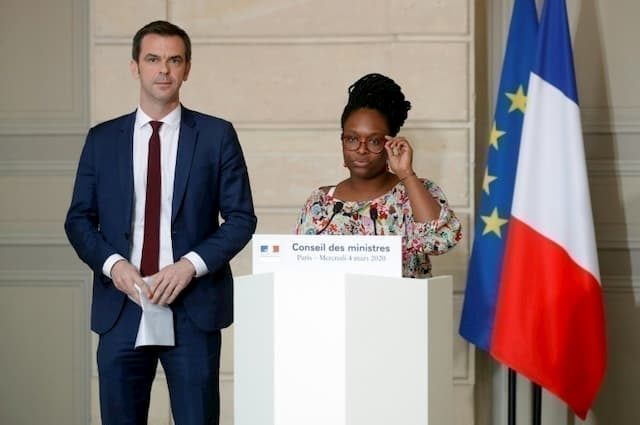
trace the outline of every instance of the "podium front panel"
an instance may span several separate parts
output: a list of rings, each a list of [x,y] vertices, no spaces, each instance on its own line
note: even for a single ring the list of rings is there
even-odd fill
[[[273,425],[274,409],[274,393],[273,388],[275,363],[273,345],[276,330],[273,318],[274,295],[273,288],[273,276],[269,274],[237,277],[234,287],[234,409],[234,424],[256,424]]]
[[[347,331],[346,369],[347,397],[346,424],[385,425],[389,424],[422,425],[428,423],[428,319],[427,304],[428,298],[426,281],[414,279],[389,279],[384,277],[355,275],[349,275],[345,286],[349,307],[345,323]]]
[[[450,423],[452,414],[451,402],[452,392],[452,293],[451,276],[428,279],[411,279],[329,273],[278,272],[237,278],[235,285],[235,425],[387,425],[392,422],[413,425]]]
[[[305,424],[312,425],[343,424],[346,398],[344,381],[345,371],[345,304],[344,283],[339,274],[318,274],[306,276],[304,282],[300,282],[300,274],[278,273],[274,275],[274,327],[277,331],[274,340],[274,381],[275,405],[274,416],[276,424]]]

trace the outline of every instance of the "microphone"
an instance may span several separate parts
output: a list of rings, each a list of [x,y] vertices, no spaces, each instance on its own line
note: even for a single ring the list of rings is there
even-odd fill
[[[373,222],[374,231],[374,235],[377,235],[377,227],[376,222],[378,217],[378,213],[376,208],[375,205],[371,205],[369,210],[370,216]]]
[[[316,232],[316,235],[318,235],[325,231],[326,229],[332,221],[335,216],[342,211],[344,205],[343,202],[337,201],[333,206],[333,211],[328,221],[323,227],[323,228]]]

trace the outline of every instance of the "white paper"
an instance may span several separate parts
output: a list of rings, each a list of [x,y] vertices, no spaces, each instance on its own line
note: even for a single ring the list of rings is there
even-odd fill
[[[143,346],[175,346],[174,334],[173,311],[167,306],[151,303],[145,296],[139,287],[136,285],[139,296],[142,313],[136,340],[135,344],[135,348]],[[145,281],[148,285],[151,281],[145,278]]]

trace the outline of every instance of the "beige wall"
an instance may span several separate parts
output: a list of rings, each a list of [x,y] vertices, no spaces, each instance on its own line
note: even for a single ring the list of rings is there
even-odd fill
[[[1,306],[0,337],[4,341],[0,359],[6,378],[0,386],[0,423],[67,423],[72,424],[99,423],[95,361],[96,338],[88,330],[90,275],[67,244],[62,229],[80,149],[88,126],[136,108],[138,86],[128,73],[131,37],[138,28],[153,19],[170,19],[188,30],[194,41],[193,73],[183,92],[183,102],[189,107],[227,118],[236,124],[249,166],[260,223],[259,232],[291,232],[297,211],[313,188],[344,178],[338,146],[338,121],[349,84],[365,73],[376,71],[391,75],[403,88],[414,106],[404,132],[416,145],[416,171],[441,183],[465,224],[473,207],[469,165],[473,156],[474,124],[473,3],[466,1],[327,1],[322,3],[305,1],[184,1],[148,0],[141,2],[118,1],[6,0],[0,15],[0,51],[3,55],[0,104],[0,291]],[[473,364],[471,350],[458,339],[454,358],[458,423],[472,422]],[[225,332],[222,372],[223,423],[231,425],[233,388],[232,329]],[[468,246],[466,242],[452,254],[434,260],[438,273],[453,273],[456,278],[456,299],[459,306]],[[161,372],[154,387],[150,424],[166,424],[171,421],[166,386]],[[246,251],[233,264],[236,275],[250,273]]]
[[[70,197],[70,187],[79,149],[89,124],[88,92],[88,9],[85,1],[3,0],[0,5],[0,71],[0,268],[0,404],[0,424],[35,424],[54,423],[80,425],[87,424],[90,413],[89,380],[91,357],[88,317],[90,285],[90,276],[71,252],[62,231],[62,222]]]
[[[486,144],[486,133],[512,0],[420,0],[369,0],[309,2],[289,0],[253,1],[144,0],[134,3],[122,0],[3,0],[0,12],[0,53],[3,58],[0,85],[0,322],[0,365],[4,378],[0,384],[0,423],[61,423],[78,424],[99,423],[94,352],[95,340],[88,331],[90,274],[68,246],[62,228],[79,151],[89,125],[135,109],[138,83],[128,74],[131,35],[152,19],[169,19],[184,27],[194,37],[193,73],[183,89],[184,105],[229,119],[236,124],[250,170],[261,232],[291,232],[298,209],[313,187],[336,182],[345,175],[338,148],[338,121],[348,85],[364,73],[375,71],[389,74],[401,85],[414,106],[403,133],[415,144],[417,172],[440,182],[466,226],[465,243],[446,256],[434,259],[436,274],[454,274],[457,327],[471,237],[476,183]],[[610,340],[610,368],[591,423],[638,423],[640,411],[633,403],[639,382],[634,360],[640,357],[640,322],[637,305],[640,237],[639,208],[640,121],[639,88],[634,79],[640,67],[634,48],[640,32],[633,21],[640,11],[635,1],[570,0],[578,77]],[[503,423],[504,387],[502,378],[487,359],[456,337],[454,351],[454,381],[457,424]],[[232,329],[225,332],[222,372],[223,424],[232,424]],[[161,373],[154,388],[150,424],[171,423],[166,386]],[[567,422],[564,407],[545,397],[545,417],[553,423]],[[249,260],[246,250],[233,263],[235,274],[249,274]],[[526,391],[520,392],[521,405],[527,405]]]

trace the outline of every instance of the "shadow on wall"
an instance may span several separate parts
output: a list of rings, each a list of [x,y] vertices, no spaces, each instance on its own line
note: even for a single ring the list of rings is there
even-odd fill
[[[593,424],[625,424],[640,423],[640,405],[634,399],[640,390],[640,368],[635,364],[640,356],[640,340],[628,337],[637,334],[640,329],[640,310],[636,304],[632,279],[632,260],[629,248],[629,234],[622,187],[624,178],[617,166],[620,156],[620,142],[618,133],[612,122],[610,110],[617,106],[612,104],[607,53],[604,48],[601,10],[596,0],[582,0],[574,38],[574,52],[583,119],[583,125],[595,228],[596,232],[607,327],[608,347],[608,362],[605,380],[586,423]],[[583,423],[569,412],[567,423],[572,425]]]

